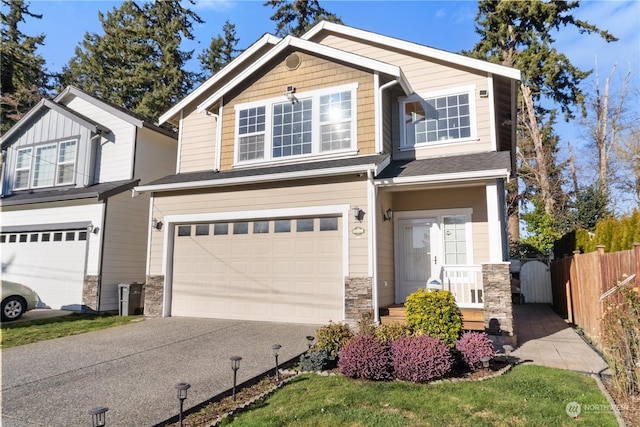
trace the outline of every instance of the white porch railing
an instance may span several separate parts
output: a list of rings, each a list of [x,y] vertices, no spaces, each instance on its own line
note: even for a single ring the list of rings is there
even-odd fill
[[[483,298],[482,271],[480,265],[444,265],[442,270],[443,284],[443,289],[450,291],[455,296],[458,307],[472,308],[484,308]]]

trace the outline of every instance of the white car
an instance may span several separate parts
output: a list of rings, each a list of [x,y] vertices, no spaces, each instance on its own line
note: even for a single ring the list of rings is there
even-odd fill
[[[36,308],[39,301],[39,297],[33,290],[26,286],[16,283],[4,280],[0,280],[1,288],[1,296],[2,300],[1,305],[1,312],[0,312],[2,321],[10,321],[19,319],[25,312]]]

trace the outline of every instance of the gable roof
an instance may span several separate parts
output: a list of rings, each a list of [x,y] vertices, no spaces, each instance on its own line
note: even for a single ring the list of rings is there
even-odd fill
[[[305,33],[301,38],[305,40],[311,40],[316,36],[323,33],[333,33],[383,45],[395,49],[399,49],[418,54],[423,56],[482,71],[516,80],[521,80],[521,73],[517,69],[462,55],[391,37],[372,32],[325,21],[322,21]]]
[[[64,99],[69,96],[75,96],[102,109],[127,122],[139,128],[145,127],[155,131],[177,139],[175,132],[162,128],[155,124],[149,119],[139,114],[133,112],[127,109],[105,100],[91,95],[74,86],[71,85],[66,87],[63,91],[56,96],[53,101],[61,105]]]
[[[99,134],[107,134],[111,132],[108,128],[89,118],[80,114],[73,110],[63,105],[51,101],[47,99],[42,99],[0,138],[0,143],[3,148],[15,133],[22,129],[37,113],[44,109],[52,110],[80,124],[80,125],[89,129],[93,132]]]
[[[165,123],[178,114],[182,109],[204,93],[218,82],[237,68],[257,52],[265,46],[278,44],[276,43],[281,39],[269,34],[265,34],[259,39],[246,49],[237,57],[218,72],[203,83],[169,110],[160,116],[159,121],[160,124]]]
[[[197,106],[197,112],[202,112],[219,100],[231,90],[287,48],[291,47],[337,60],[390,75],[396,78],[407,95],[414,92],[400,67],[369,58],[297,38],[289,35],[281,40],[267,53],[258,60],[251,64],[227,83],[219,89],[211,96]]]

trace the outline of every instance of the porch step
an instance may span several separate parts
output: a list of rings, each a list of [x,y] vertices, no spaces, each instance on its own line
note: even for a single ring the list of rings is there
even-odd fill
[[[482,309],[464,308],[460,308],[463,320],[463,329],[467,330],[484,331],[484,314]],[[380,308],[380,320],[381,324],[400,323],[405,324],[405,306],[400,304]]]

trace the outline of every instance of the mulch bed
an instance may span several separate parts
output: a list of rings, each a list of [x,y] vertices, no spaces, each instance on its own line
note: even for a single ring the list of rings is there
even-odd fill
[[[626,425],[630,427],[633,426],[640,426],[640,395],[633,397],[627,396],[618,392],[606,378],[603,378],[602,383],[615,403]]]

